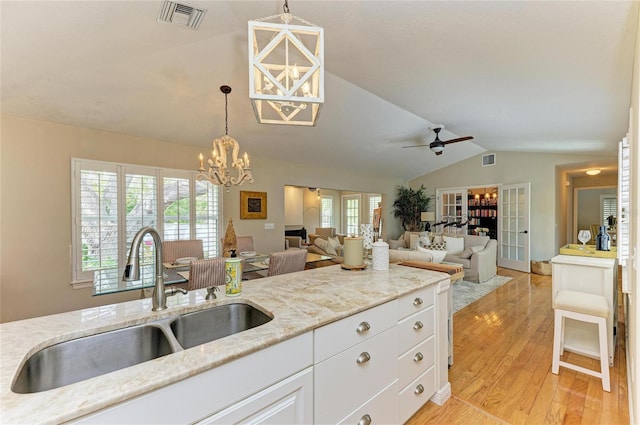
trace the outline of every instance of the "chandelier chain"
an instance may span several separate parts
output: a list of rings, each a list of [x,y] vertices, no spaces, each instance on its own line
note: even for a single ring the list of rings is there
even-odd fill
[[[228,95],[229,94],[225,93],[225,135],[229,136],[228,135]]]
[[[285,0],[283,7],[284,14],[285,13],[290,13],[288,4],[288,0]]]

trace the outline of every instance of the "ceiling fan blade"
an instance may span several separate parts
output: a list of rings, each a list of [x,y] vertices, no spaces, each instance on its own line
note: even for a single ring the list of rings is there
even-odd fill
[[[429,147],[429,145],[425,145],[427,144],[423,145],[418,145],[404,146],[401,148],[408,148],[425,147]]]
[[[467,137],[462,137],[441,142],[446,145],[447,144],[455,143],[459,142],[473,139],[473,137],[471,136],[465,136]]]

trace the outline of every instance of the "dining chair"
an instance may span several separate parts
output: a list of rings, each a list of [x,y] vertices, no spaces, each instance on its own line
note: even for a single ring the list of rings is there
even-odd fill
[[[175,262],[177,258],[194,257],[200,259],[204,257],[203,250],[203,244],[202,240],[176,240],[172,241],[162,241],[163,258],[162,261],[171,263]]]
[[[251,236],[237,236],[236,241],[237,239],[237,254],[248,251],[254,251],[253,237]]]
[[[236,236],[236,256],[241,252],[254,251],[253,238],[252,236]],[[221,238],[221,246],[224,246],[224,238]]]
[[[225,268],[226,258],[222,257],[214,258],[202,259],[191,262],[189,270],[189,279],[187,285],[187,290],[191,291],[192,290],[206,288],[208,294],[206,299],[215,298],[213,287],[225,287]]]
[[[306,249],[295,249],[293,248],[288,250],[271,253],[269,260],[269,267],[267,272],[267,276],[272,276],[300,271],[305,269],[307,254],[308,253]]]

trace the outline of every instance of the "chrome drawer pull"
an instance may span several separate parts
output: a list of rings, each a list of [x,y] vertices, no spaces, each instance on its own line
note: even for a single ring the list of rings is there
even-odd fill
[[[417,363],[423,360],[424,357],[422,353],[420,352],[419,352],[414,356],[413,360]]]
[[[423,385],[419,384],[418,384],[414,392],[414,394],[419,395],[423,393],[424,392],[424,388]]]
[[[371,328],[370,324],[367,322],[361,322],[356,329],[357,333],[363,333],[367,331]]]
[[[419,298],[415,298],[413,304],[414,306],[418,306],[422,304],[423,304],[423,300],[422,299],[418,297]]]
[[[414,330],[418,330],[422,329],[424,325],[423,324],[421,321],[417,321],[414,325],[413,328]]]
[[[370,425],[372,421],[370,415],[366,414],[363,416],[362,416],[358,423],[358,425]]]
[[[371,358],[370,354],[367,352],[362,352],[358,357],[356,362],[358,363],[356,364],[363,364],[369,361]]]

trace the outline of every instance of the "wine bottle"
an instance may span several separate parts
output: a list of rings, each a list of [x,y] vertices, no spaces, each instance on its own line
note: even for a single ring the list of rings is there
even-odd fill
[[[603,251],[609,251],[610,249],[610,238],[607,232],[606,231],[606,226],[600,226],[598,235],[596,237],[596,250]]]

